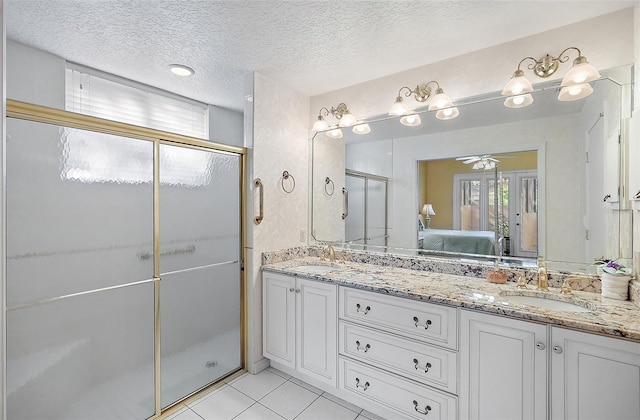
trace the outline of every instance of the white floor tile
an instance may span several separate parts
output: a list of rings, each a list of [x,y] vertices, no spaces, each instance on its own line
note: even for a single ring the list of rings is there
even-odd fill
[[[203,420],[202,418],[193,411],[187,408],[186,410],[181,412],[175,417],[171,417],[172,420]]]
[[[384,418],[377,415],[366,410],[361,411],[361,415],[371,420],[385,420]]]
[[[230,420],[254,404],[254,400],[233,388],[229,386],[225,387],[211,395],[197,404],[190,407],[194,412],[206,420]]]
[[[247,395],[256,400],[260,399],[287,381],[282,377],[268,371],[267,369],[255,375],[249,374],[234,382],[230,386]]]
[[[224,382],[228,384],[231,384],[239,380],[245,376],[250,375],[250,373],[246,372],[244,374],[239,376],[232,379],[225,380]]]
[[[279,370],[272,367],[267,368],[268,371],[273,373],[286,379],[288,379],[287,380],[291,378],[291,375],[289,375]]]
[[[334,420],[355,420],[358,415],[359,414],[323,397],[320,397],[315,401],[296,418],[296,420],[325,420],[329,419]]]
[[[284,420],[282,417],[265,407],[259,404],[260,403],[256,403],[238,416],[233,419],[235,420]]]
[[[359,413],[363,410],[361,408],[344,400],[329,393],[325,392],[322,396],[327,399],[343,406],[344,407],[349,409],[357,413]]]
[[[323,391],[311,385],[296,378],[291,377],[290,381],[318,395],[322,395]]]
[[[311,404],[315,400],[320,396],[300,386],[288,381],[260,400],[259,402],[263,405],[287,419],[292,420]]]

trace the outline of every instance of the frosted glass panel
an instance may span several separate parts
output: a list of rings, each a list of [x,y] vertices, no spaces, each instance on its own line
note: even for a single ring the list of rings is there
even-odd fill
[[[346,241],[352,241],[358,244],[364,244],[365,234],[365,179],[360,177],[351,176],[347,174],[345,178],[346,189],[348,190],[348,215],[345,221],[345,237]]]
[[[160,211],[161,273],[169,272],[227,261],[238,261],[240,257],[240,157],[223,153],[198,150],[166,145],[160,145]],[[179,183],[172,177],[178,177]]]
[[[161,326],[162,406],[165,407],[229,373],[241,367],[240,333],[240,272],[238,263],[230,264],[162,276],[161,284]]]
[[[7,306],[11,306],[153,277],[152,241],[153,235],[153,144],[150,142],[21,120],[7,119]]]
[[[7,312],[7,419],[76,419],[80,420],[143,419],[154,415],[154,301],[153,284],[149,283],[76,297]]]

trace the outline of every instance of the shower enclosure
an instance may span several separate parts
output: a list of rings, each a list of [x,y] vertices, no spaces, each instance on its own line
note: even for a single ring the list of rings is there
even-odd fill
[[[160,414],[161,410],[242,367],[242,254],[242,189],[245,149],[222,146],[200,140],[9,101],[6,135],[6,307],[6,406],[9,419],[144,419]]]

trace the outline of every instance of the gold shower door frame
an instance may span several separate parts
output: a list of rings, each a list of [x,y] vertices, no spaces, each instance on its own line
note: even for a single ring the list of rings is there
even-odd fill
[[[154,285],[154,332],[155,406],[155,415],[151,418],[159,418],[162,412],[161,399],[160,308],[160,208],[159,203],[160,187],[159,152],[161,144],[177,146],[199,150],[210,151],[240,156],[239,190],[240,194],[240,285],[241,353],[240,357],[242,370],[246,364],[246,313],[245,272],[243,268],[245,259],[246,227],[245,222],[246,208],[245,197],[247,177],[246,158],[247,148],[231,146],[191,137],[118,122],[13,100],[6,100],[6,117],[44,123],[126,137],[153,142],[154,146],[153,161],[153,231],[154,269],[153,281]],[[6,379],[6,363],[2,362],[2,377]],[[186,396],[183,400],[200,391],[199,389]],[[111,288],[127,287],[129,285],[118,285]],[[168,409],[181,401],[178,401],[167,408]],[[5,303],[3,311],[7,310]],[[3,328],[4,334],[7,328]]]

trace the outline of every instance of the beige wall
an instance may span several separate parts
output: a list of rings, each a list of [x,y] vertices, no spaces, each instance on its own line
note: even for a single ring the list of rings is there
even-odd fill
[[[253,224],[253,212],[257,213],[257,208],[249,207],[251,211],[248,216],[247,257],[248,264],[246,278],[247,286],[248,322],[249,358],[247,369],[254,373],[268,366],[268,360],[262,357],[262,286],[260,266],[262,252],[276,250],[305,245],[308,231],[309,190],[308,131],[306,122],[309,106],[309,98],[276,81],[270,79],[259,73],[255,73],[253,81],[253,143],[250,150],[253,166],[253,172],[250,176],[249,183],[256,178],[261,178],[264,186],[264,219],[260,225]],[[296,185],[294,191],[289,194],[282,190],[281,183],[282,175],[285,170],[295,177]],[[247,200],[256,205],[257,194],[251,186]],[[300,231],[304,231],[305,238],[301,241]]]

